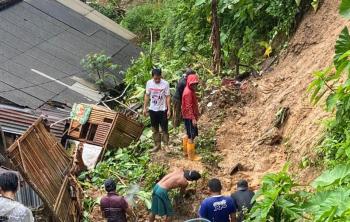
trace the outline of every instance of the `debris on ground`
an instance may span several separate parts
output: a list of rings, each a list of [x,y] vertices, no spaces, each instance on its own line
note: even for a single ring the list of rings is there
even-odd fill
[[[273,145],[277,145],[281,143],[283,138],[280,131],[277,127],[272,127],[263,134],[258,140],[253,143],[253,147],[255,145],[261,145],[263,144],[272,146]]]
[[[274,123],[274,127],[280,128],[284,125],[288,118],[290,109],[288,108],[290,107],[281,107],[276,114],[276,117]]]
[[[239,171],[243,170],[244,168],[242,164],[241,163],[238,163],[234,164],[234,165],[231,169],[229,174],[232,176],[233,175]]]

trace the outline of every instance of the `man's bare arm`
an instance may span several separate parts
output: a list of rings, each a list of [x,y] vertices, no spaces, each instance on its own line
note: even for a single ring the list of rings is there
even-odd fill
[[[145,94],[144,99],[144,100],[143,115],[146,116],[147,114],[147,107],[149,103],[150,97],[149,95]]]
[[[236,222],[236,213],[235,212],[230,214],[231,220],[231,222]]]
[[[104,209],[101,205],[100,208],[103,218],[104,217],[105,219],[105,214]]]
[[[133,214],[133,212],[131,208],[129,207],[125,210],[128,215],[132,216]]]
[[[166,96],[167,110],[167,118],[170,118],[171,110],[171,99],[170,95],[168,96]]]

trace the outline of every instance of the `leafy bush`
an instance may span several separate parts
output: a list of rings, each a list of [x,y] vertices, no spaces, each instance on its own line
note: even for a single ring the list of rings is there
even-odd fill
[[[121,23],[121,25],[133,32],[137,35],[140,43],[147,42],[151,40],[151,36],[150,31],[153,35],[153,41],[158,40],[160,31],[165,22],[165,18],[166,10],[163,10],[162,5],[157,3],[151,4],[153,3],[147,3],[149,4],[144,4],[136,6],[129,10],[126,14]]]
[[[87,55],[81,60],[81,64],[83,67],[89,74],[94,80],[96,85],[98,86],[101,91],[113,90],[118,84],[117,79],[115,72],[119,66],[117,64],[113,64],[111,57],[106,55],[102,53],[91,53]]]
[[[110,0],[103,4],[102,4],[95,0],[92,1],[88,3],[92,8],[93,8],[102,14],[109,18],[118,23],[122,20],[125,14],[125,11],[119,7],[120,1],[121,0]]]
[[[295,221],[301,217],[303,212],[301,205],[302,201],[302,196],[297,192],[292,191],[297,185],[293,180],[287,173],[288,165],[286,165],[281,172],[274,174],[268,174],[264,176],[261,187],[254,197],[253,201],[256,201],[251,210],[249,218],[249,221],[257,221],[261,222],[272,221]]]
[[[339,165],[332,169],[326,171],[315,180],[313,181],[312,186],[318,191],[312,195],[310,199],[305,206],[307,213],[309,214],[313,221],[319,222],[324,221],[349,221],[350,217],[350,191],[349,187],[350,177],[350,167],[347,163],[346,165]]]

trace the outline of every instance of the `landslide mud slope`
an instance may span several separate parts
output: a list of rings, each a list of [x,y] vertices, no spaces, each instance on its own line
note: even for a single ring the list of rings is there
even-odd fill
[[[274,172],[280,170],[286,161],[290,161],[292,171],[298,175],[300,183],[307,183],[319,174],[318,170],[312,167],[302,170],[298,166],[302,159],[316,154],[314,148],[322,135],[323,128],[321,121],[328,115],[320,106],[312,106],[306,90],[313,78],[312,73],[316,70],[323,69],[331,64],[334,53],[334,45],[340,32],[349,22],[340,17],[338,10],[339,0],[325,0],[316,13],[312,9],[305,15],[295,34],[289,42],[287,50],[280,55],[277,63],[269,71],[264,73],[260,80],[253,80],[257,86],[256,100],[243,108],[242,115],[232,115],[224,122],[218,131],[218,148],[225,157],[221,164],[224,175],[236,163],[243,163],[245,170],[238,173],[227,181],[229,190],[233,190],[235,182],[240,178],[247,178],[253,186],[258,186],[263,175],[269,172]],[[283,139],[281,145],[258,145],[257,141],[263,137],[265,133],[271,129],[276,113],[280,107],[289,107],[290,113],[288,120],[281,130]]]

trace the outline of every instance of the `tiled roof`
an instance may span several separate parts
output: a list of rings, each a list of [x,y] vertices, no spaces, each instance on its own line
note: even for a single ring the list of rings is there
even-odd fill
[[[17,3],[18,2],[23,1],[21,0],[0,0],[0,10],[4,9],[12,5]]]
[[[130,64],[131,59],[139,55],[140,49],[125,39],[97,24],[69,8],[54,0],[25,0],[0,11],[0,96],[18,105],[37,109],[50,100],[70,105],[75,102],[95,102],[98,97],[83,93],[82,86],[77,84],[77,79],[90,79],[80,65],[80,61],[86,54],[91,53],[103,52],[111,57],[115,63],[121,65],[121,69],[125,70]],[[124,76],[118,76],[120,84]]]

